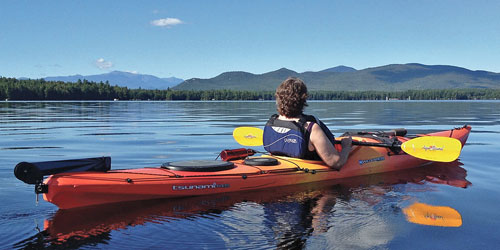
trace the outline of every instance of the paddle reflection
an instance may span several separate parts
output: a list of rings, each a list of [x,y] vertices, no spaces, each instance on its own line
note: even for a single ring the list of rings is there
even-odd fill
[[[464,188],[471,184],[466,178],[466,172],[458,161],[452,163],[443,163],[402,171],[351,178],[342,180],[291,186],[258,191],[229,193],[225,194],[177,199],[140,201],[64,210],[60,210],[51,218],[44,223],[44,230],[29,238],[15,244],[13,248],[45,248],[56,245],[65,248],[78,248],[84,246],[94,246],[100,243],[106,243],[112,239],[112,232],[141,225],[148,226],[166,224],[181,220],[194,220],[201,217],[206,217],[216,221],[219,215],[233,211],[246,204],[255,204],[264,218],[259,225],[267,240],[279,248],[297,248],[304,247],[308,239],[327,232],[337,234],[336,237],[353,237],[344,230],[343,235],[338,235],[343,230],[329,230],[333,227],[347,227],[349,218],[356,218],[362,221],[357,228],[361,231],[366,231],[372,225],[377,225],[378,237],[372,237],[360,246],[374,246],[383,244],[393,237],[389,225],[384,225],[374,206],[385,200],[384,195],[392,191],[395,185],[410,183],[424,184],[428,182]],[[358,213],[348,216],[349,207],[356,207]],[[244,232],[248,227],[236,228],[242,234],[250,234],[255,232]],[[421,192],[433,189],[428,185],[422,185]],[[398,200],[407,199],[407,193],[394,198]],[[394,212],[401,214],[401,208],[394,206]],[[385,233],[385,238],[380,236],[381,229]]]
[[[417,224],[433,226],[450,227],[460,227],[462,224],[462,219],[460,213],[454,209],[450,207],[446,206],[434,206],[422,203],[415,203],[410,206],[403,209],[403,211],[406,216],[406,218],[409,222]]]

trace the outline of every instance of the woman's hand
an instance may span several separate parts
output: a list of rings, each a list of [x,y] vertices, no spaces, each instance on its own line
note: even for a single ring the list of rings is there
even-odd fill
[[[341,140],[341,144],[342,148],[351,148],[352,146],[352,139],[349,135],[349,137],[343,138]]]

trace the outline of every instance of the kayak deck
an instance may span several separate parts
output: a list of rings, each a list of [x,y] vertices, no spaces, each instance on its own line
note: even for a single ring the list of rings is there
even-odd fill
[[[353,148],[347,162],[340,171],[333,170],[320,161],[315,161],[277,156],[263,156],[277,159],[277,165],[267,166],[252,166],[245,164],[244,159],[231,161],[235,167],[226,170],[210,172],[201,172],[173,170],[161,167],[144,168],[121,170],[112,170],[105,172],[83,172],[55,174],[47,178],[44,182],[48,187],[48,192],[44,194],[44,199],[63,209],[127,201],[194,196],[259,189],[329,180],[394,171],[411,168],[430,163],[431,162],[416,158],[401,152],[395,152],[388,148],[362,146]],[[420,136],[439,136],[457,138],[464,146],[471,129],[470,125],[455,129],[428,134]],[[378,142],[374,139],[354,136],[352,140],[372,142]],[[409,140],[405,137],[397,137],[402,142]]]

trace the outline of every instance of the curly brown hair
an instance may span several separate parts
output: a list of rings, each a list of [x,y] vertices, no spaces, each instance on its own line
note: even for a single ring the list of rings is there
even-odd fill
[[[289,118],[294,118],[298,117],[302,114],[304,109],[307,105],[306,101],[308,96],[307,92],[307,88],[305,84],[301,79],[293,77],[289,77],[279,85],[277,89],[275,95],[276,99],[277,109],[280,114],[285,116]]]

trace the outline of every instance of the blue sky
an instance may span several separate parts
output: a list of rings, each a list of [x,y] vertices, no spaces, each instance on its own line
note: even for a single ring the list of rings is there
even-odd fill
[[[433,65],[438,64],[454,65],[474,70],[500,71],[500,1],[446,1],[434,0],[412,1],[397,0],[319,1],[274,1],[270,0],[238,1],[188,1],[105,1],[28,1],[2,0],[0,4],[0,76],[40,78],[48,76],[100,74],[115,70],[155,75],[160,77],[201,78],[210,78],[227,71],[244,71],[259,74],[285,67],[299,72],[320,70],[340,65],[361,69],[395,63],[408,63],[413,62]]]

